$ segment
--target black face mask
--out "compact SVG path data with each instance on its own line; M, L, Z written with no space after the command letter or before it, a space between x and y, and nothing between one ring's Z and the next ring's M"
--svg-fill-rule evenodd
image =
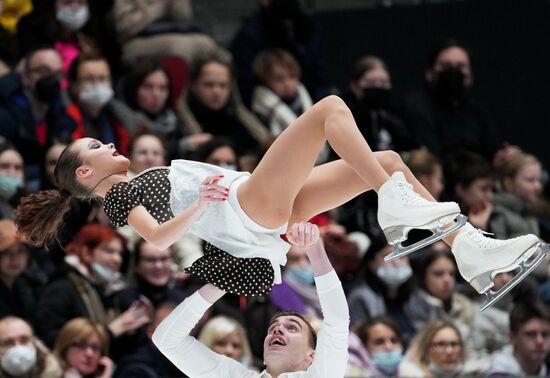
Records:
M48 75L36 80L33 91L34 96L40 101L49 104L59 97L61 89L59 80L56 76L52 75Z
M465 98L467 94L467 88L464 83L464 75L459 68L451 67L438 72L435 72L433 82L433 87L436 97L440 100L447 103L462 102Z
M301 5L299 0L272 0L269 6L270 13L274 18L282 20L292 20L296 18L300 15L302 10Z
M370 109L377 110L383 109L387 108L390 98L391 94L391 90L386 88L374 87L367 87L363 89L362 96L362 101L364 105Z

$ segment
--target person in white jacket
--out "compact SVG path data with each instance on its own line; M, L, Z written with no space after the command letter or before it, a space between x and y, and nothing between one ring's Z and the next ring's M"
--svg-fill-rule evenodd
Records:
M349 319L349 312L342 286L327 256L320 238L317 226L307 223L295 223L289 236L289 241L296 246L305 249L313 267L317 289L325 319L317 336L309 323L299 313L287 312L276 314L270 323L264 343L264 363L266 367L260 374L248 369L237 361L214 352L189 335L192 329L210 306L226 293L211 284L205 285L182 303L160 324L153 334L152 339L160 351L185 374L192 378L244 377L249 378L295 378L299 377L332 378L344 377L348 356L347 350Z

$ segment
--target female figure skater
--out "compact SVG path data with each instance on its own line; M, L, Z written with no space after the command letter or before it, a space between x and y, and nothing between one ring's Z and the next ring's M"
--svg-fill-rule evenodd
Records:
M59 190L39 192L24 199L16 212L16 220L20 233L36 244L43 244L54 235L73 196L82 199L93 197L103 198L106 212L115 226L129 225L145 239L161 248L168 247L189 230L207 242L205 255L188 269L224 291L245 295L262 295L269 291L272 285L280 282L280 266L286 262L285 254L289 246L280 237L289 224L308 219L314 215L338 206L362 192L373 189L379 194L379 222L390 243L400 245L411 228L434 230L435 240L443 238L452 247L462 274L480 293L489 292L495 272L514 269L536 250L538 240L533 234L506 241L488 239L468 224L457 234L448 233L458 225L448 224L460 214L457 203L437 203L412 174L394 151L373 152L358 129L349 109L339 97L329 96L319 102L301 116L277 138L252 174L231 171L206 164L182 160L173 161L171 166L149 170L131 180L127 178L128 159L118 153L112 144L105 145L91 138L78 139L68 146L58 160L55 173ZM342 159L314 167L314 162L326 140ZM494 258L497 250L499 259Z

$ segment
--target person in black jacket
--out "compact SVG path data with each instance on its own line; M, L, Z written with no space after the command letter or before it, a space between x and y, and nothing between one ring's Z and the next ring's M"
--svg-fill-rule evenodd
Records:
M490 160L503 145L501 137L489 121L484 112L472 99L470 94L474 81L469 52L463 44L453 39L446 39L437 43L430 56L429 66L425 74L425 85L423 89L405 98L403 106L403 115L420 145L425 146L431 152L439 157L447 157L459 150L466 150L480 154Z
M0 134L10 141L25 158L26 175L29 191L37 191L40 186L42 164L47 147L56 140L69 137L76 128L76 123L68 116L61 98L62 61L57 51L50 47L40 47L26 55L22 73L11 73L0 78Z

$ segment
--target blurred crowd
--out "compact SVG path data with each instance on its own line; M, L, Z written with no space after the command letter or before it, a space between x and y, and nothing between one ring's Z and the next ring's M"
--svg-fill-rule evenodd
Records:
M74 202L59 237L43 248L34 248L19 239L13 222L14 211L22 197L40 190L55 188L54 166L65 145L80 137L92 137L113 145L130 159L130 176L179 158L201 161L235 170L253 171L264 151L299 116L325 95L339 93L352 111L360 131L374 151L398 151L416 176L435 198L456 201L474 226L501 239L532 233L544 240L550 240L550 211L547 173L538 158L509 141L471 95L475 75L467 45L451 38L434 41L422 87L404 97L392 92L391 70L380 56L361 56L351 66L348 88L335 88L328 79L319 25L298 0L257 0L257 11L244 21L229 46L221 46L195 22L190 0L0 0L0 377L172 377L183 376L156 348L150 339L155 328L177 305L203 283L183 271L203 254L203 242L189 233L169 249L159 250L128 228L113 229L98 202ZM320 228L325 248L345 288L351 315L348 377L550 376L550 311L550 269L547 261L494 306L480 313L482 297L461 279L449 248L440 242L412 255L385 264L384 257L392 251L378 225L376 193L368 192L334 210L311 219ZM291 247L281 284L274 287L268 296L256 298L228 295L214 305L193 332L209 348L261 372L263 341L270 319L278 310L296 310L317 326L322 316L310 262L303 251ZM494 276L494 292L508 284L517 272L504 272ZM318 165L337 158L328 144L320 152ZM409 239L420 240L424 234L411 232Z

